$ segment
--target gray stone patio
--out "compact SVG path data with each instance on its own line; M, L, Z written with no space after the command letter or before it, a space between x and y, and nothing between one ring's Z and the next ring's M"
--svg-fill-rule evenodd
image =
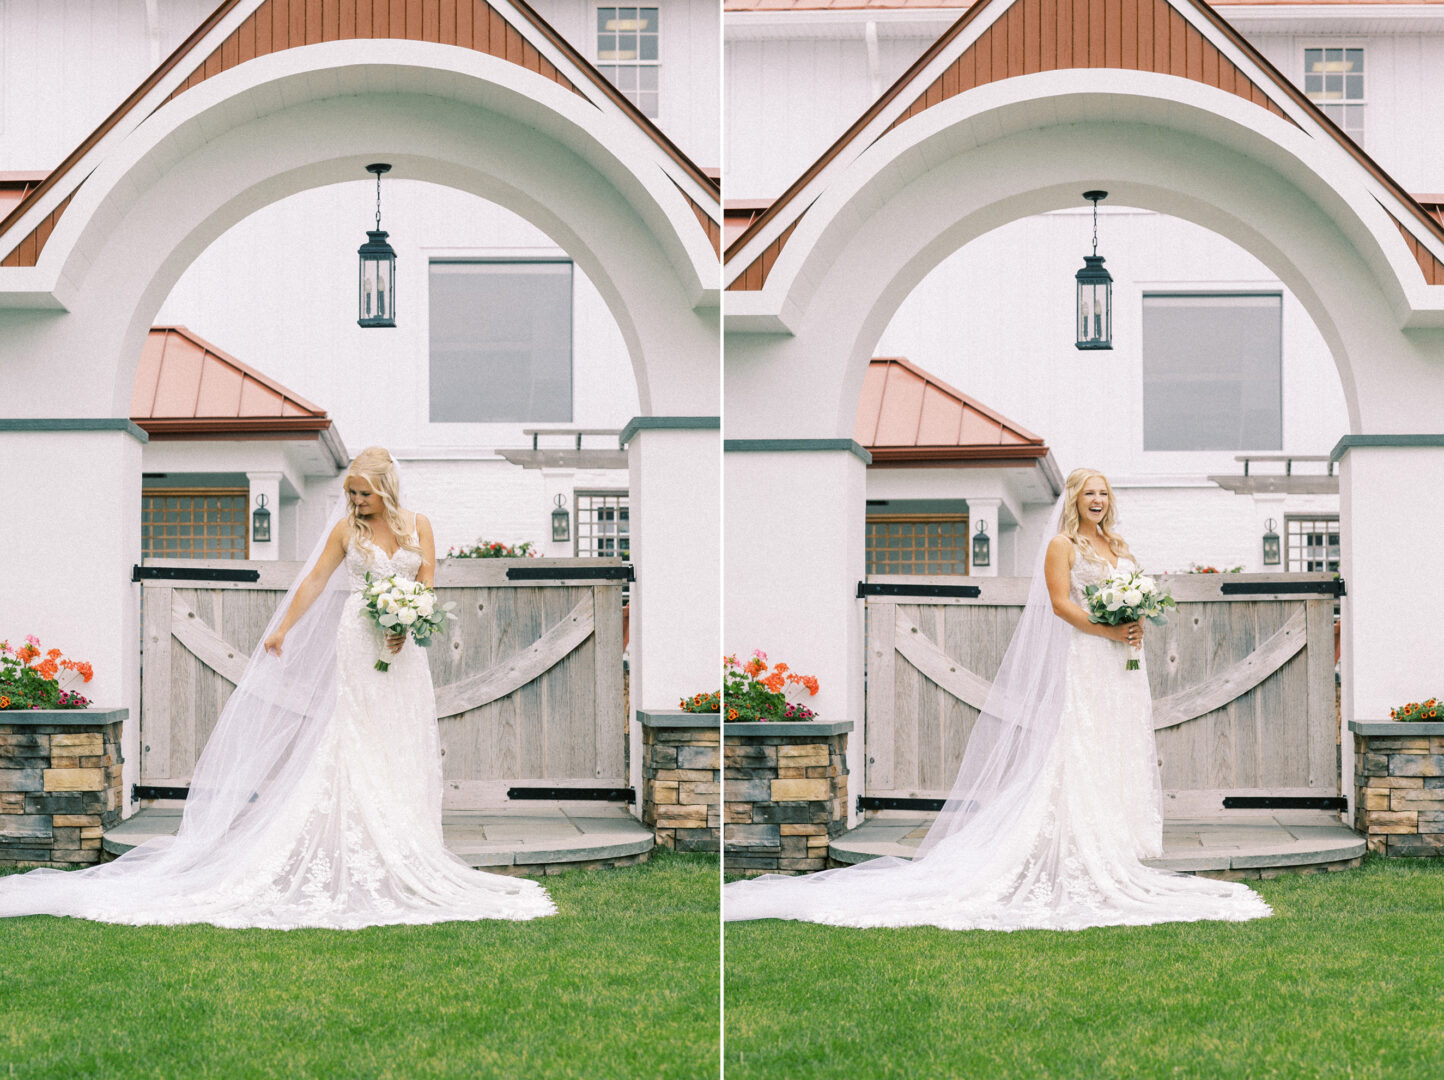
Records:
M496 871L529 874L555 873L564 869L598 865L614 865L645 861L654 846L653 834L621 805L602 803L583 805L571 802L564 804L539 803L525 807L480 811L446 811L443 815L443 837L449 849L475 867ZM174 835L180 825L181 808L159 807L145 809L104 834L103 849L115 856L154 836Z
M1147 862L1154 867L1229 878L1272 876L1277 872L1315 868L1340 869L1356 863L1365 853L1365 839L1341 823L1337 814L1321 811L1239 811L1227 816L1164 821L1164 856ZM931 813L904 811L881 811L858 827L833 840L829 858L836 864L855 863L886 855L911 858L933 818Z

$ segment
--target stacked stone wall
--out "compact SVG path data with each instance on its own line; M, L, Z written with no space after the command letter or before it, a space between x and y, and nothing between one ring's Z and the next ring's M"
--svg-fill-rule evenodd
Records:
M1391 856L1444 856L1444 723L1376 724L1353 724L1355 735L1355 825L1365 835L1369 851ZM1382 728L1388 734L1374 734Z
M653 829L656 844L680 851L713 852L720 850L721 800L720 721L714 715L709 721L707 715L678 713L639 712L643 727L643 823Z
M119 823L121 807L121 718L106 722L77 722L82 712L63 712L64 723L43 723L52 714L0 712L0 865L38 865L64 867L102 862L102 832ZM95 721L124 715L124 710L99 711Z
M840 725L795 723L783 725L755 724L729 726L724 741L724 869L749 873L776 872L795 873L825 869L831 839L845 830L847 817L846 730L836 730ZM773 733L784 727L797 731Z

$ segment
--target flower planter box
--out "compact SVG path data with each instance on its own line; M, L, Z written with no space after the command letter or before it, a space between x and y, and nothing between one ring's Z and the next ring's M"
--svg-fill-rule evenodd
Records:
M78 710L0 710L0 865L43 865L61 867L92 864L102 861L101 838L104 830L119 823L121 810L121 727L128 714L127 708L90 708Z
M724 869L751 874L767 872L797 873L825 869L830 841L845 830L847 817L846 735L853 727L851 720L728 724L724 734Z
M654 830L656 844L680 851L718 851L720 847L721 805L720 714L689 713L678 710L637 711L642 730L643 823Z
M1355 827L1365 836L1368 850L1388 856L1444 856L1444 722L1349 722L1355 741Z

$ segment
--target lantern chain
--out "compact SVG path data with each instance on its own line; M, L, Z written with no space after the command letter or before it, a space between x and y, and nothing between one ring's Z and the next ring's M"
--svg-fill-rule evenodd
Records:
M381 231L381 173L378 169L376 173L376 231ZM1095 240L1094 242L1096 254L1096 202L1095 205Z

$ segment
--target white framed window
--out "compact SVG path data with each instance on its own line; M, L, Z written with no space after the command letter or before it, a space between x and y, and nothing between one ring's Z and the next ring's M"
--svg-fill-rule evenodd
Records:
M1292 572L1338 572L1340 562L1340 528L1338 515L1285 515L1285 543L1286 547L1285 570Z
M659 8L655 7L598 6L597 13L596 59L599 71L610 81L649 118L658 119L660 112Z
M1282 293L1189 293L1144 293L1142 326L1144 451L1281 450L1282 446Z
M628 491L623 489L574 490L573 501L576 511L574 554L578 557L619 557L625 560L630 558L629 513Z
M1306 95L1357 144L1363 146L1365 108L1367 103L1365 77L1365 51L1362 45L1311 45L1304 48L1304 90Z
M436 423L572 421L573 263L568 259L432 259L429 268L429 421Z

